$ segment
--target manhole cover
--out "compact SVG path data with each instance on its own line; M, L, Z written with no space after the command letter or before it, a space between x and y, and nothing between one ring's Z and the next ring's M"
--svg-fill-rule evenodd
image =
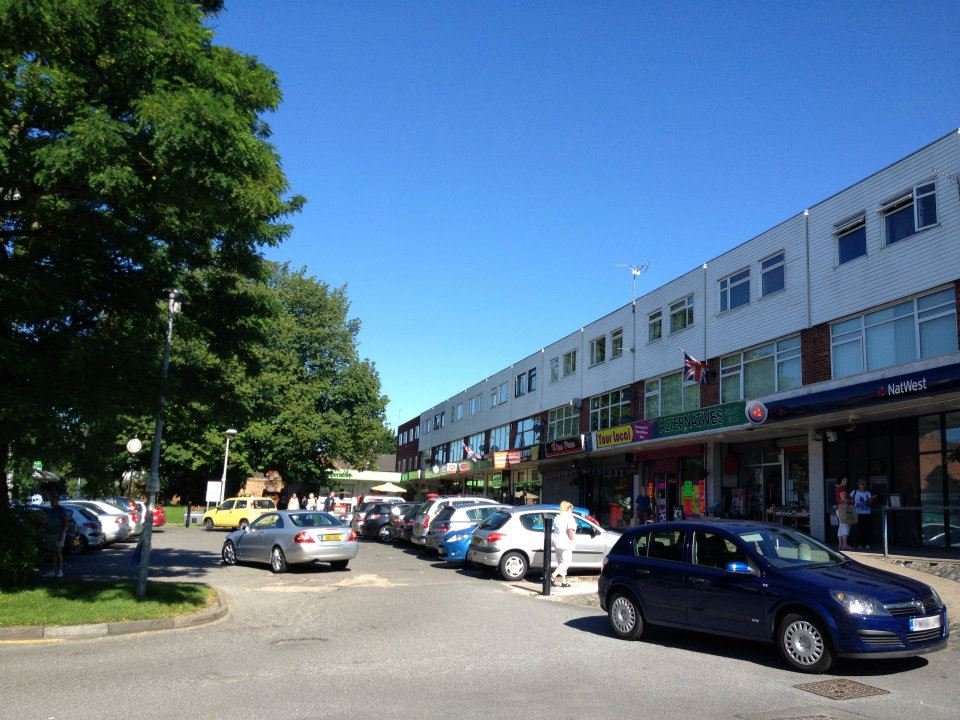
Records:
M841 679L830 680L796 685L795 688L806 691L835 700L844 700L867 697L876 695L889 694L888 691L851 680Z

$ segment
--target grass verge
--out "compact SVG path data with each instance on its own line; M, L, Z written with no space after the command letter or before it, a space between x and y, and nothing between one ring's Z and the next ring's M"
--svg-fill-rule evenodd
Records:
M0 592L0 626L68 625L168 618L193 613L216 604L217 594L213 588L200 584L165 582L148 582L146 598L140 599L135 596L136 582L65 581L59 580L12 592Z

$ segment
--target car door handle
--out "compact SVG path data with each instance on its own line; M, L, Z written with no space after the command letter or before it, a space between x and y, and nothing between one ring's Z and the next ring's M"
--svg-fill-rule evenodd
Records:
M694 577L692 578L688 578L688 582L692 584L699 585L704 585L709 582L704 578Z
M635 577L644 576L650 575L650 571L646 569L636 568L638 569L634 569L634 575Z

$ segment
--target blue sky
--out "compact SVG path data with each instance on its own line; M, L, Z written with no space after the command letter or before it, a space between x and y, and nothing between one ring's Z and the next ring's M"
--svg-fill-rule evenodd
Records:
M278 73L285 101L267 120L292 188L309 199L290 239L267 256L300 267L330 286L346 285L353 317L361 319L360 354L376 363L394 426L631 300L632 277L620 264L650 263L637 285L638 297L960 126L960 84L955 41L960 34L960 2L539 2L227 0L224 12L211 22L216 42L255 56Z

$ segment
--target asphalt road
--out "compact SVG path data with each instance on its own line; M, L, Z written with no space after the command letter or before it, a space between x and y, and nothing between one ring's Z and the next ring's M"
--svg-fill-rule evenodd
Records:
M229 599L231 613L221 621L196 628L99 639L0 643L0 718L57 720L97 718L408 718L628 718L897 718L955 718L960 655L955 637L946 651L919 658L870 662L840 662L830 676L805 676L786 670L770 646L660 630L641 642L622 642L608 634L605 616L584 596L541 598L535 582L516 587L480 573L458 571L406 549L366 542L347 571L337 572L321 566L273 576L265 566L222 567L218 555L225 533L170 528L155 535L151 577L203 581L220 587ZM68 562L67 575L133 577L132 543ZM823 698L795 686L839 677L858 681L887 693L843 701Z

